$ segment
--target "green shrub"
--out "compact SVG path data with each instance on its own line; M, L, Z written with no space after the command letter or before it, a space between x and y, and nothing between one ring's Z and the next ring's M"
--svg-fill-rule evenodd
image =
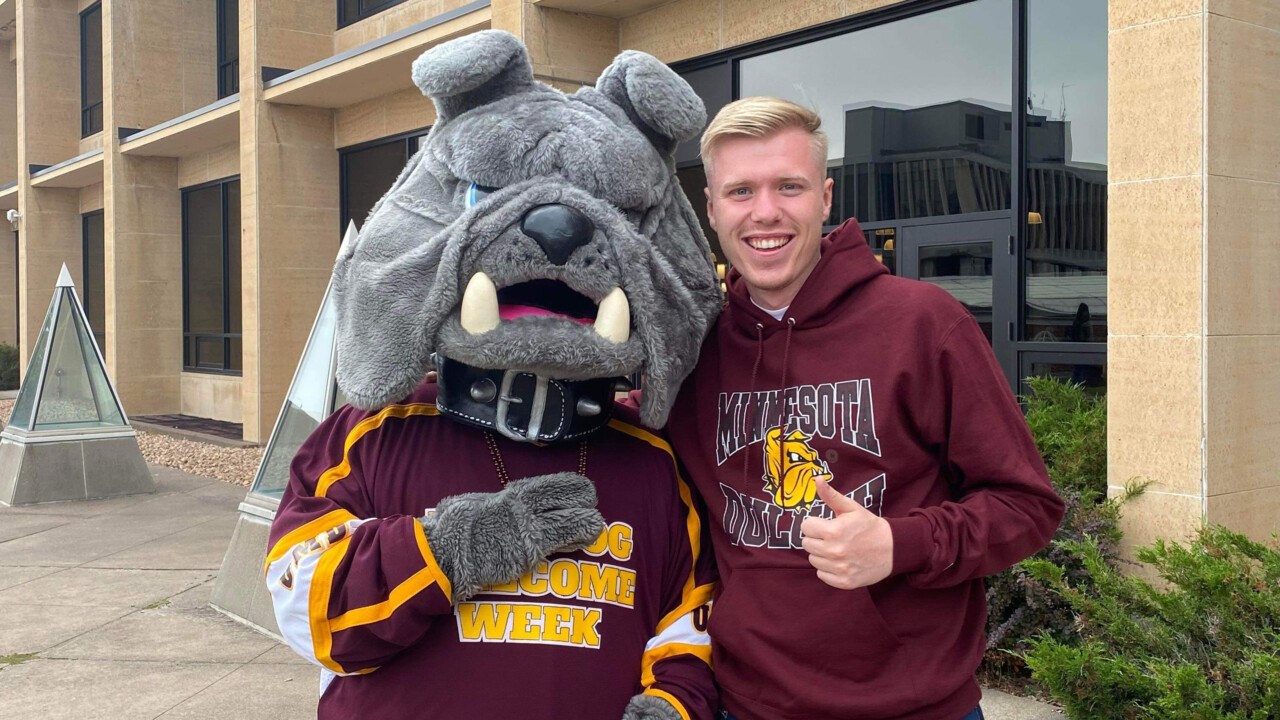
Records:
M1106 396L1092 394L1083 387L1050 378L1028 378L1029 393L1025 399L1027 421L1048 468L1050 478L1067 506L1054 543L1033 557L1059 568L1073 583L1087 583L1087 572L1080 558L1059 542L1077 542L1092 537L1105 561L1114 563L1121 534L1117 526L1122 500L1106 498ZM1041 633L1066 641L1075 636L1074 615L1069 603L1018 565L987 580L988 623L984 681L1004 686L1023 685L1030 676L1021 657Z
M1025 658L1035 677L1073 718L1177 720L1260 720L1280 717L1280 543L1261 544L1218 526L1202 530L1188 547L1162 541L1138 551L1137 558L1153 567L1166 584L1158 588L1139 578L1119 572L1095 540L1064 543L1061 548L1082 561L1089 581L1077 583L1055 563L1040 558L1024 563L1024 571L1070 603L1078 637L1074 642L1047 635L1037 640Z
M0 343L0 390L12 390L19 388L19 349L11 345Z

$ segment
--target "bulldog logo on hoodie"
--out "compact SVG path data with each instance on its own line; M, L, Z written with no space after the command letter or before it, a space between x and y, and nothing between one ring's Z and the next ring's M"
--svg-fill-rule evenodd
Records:
M810 437L798 430L793 430L784 437L782 427L773 427L766 433L764 451L765 489L772 494L774 503L780 507L798 512L805 512L816 498L816 480L830 480L832 476L826 462L818 460L818 454L809 444Z

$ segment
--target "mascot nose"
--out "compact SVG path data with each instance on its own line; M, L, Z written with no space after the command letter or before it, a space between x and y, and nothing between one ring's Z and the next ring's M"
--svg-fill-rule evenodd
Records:
M548 204L535 207L525 214L521 224L522 232L536 241L553 264L564 265L575 249L589 242L594 232L594 225L583 213L576 209L562 204Z

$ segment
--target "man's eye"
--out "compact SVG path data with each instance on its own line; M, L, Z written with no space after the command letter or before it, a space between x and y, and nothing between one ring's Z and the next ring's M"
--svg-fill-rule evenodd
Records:
M472 182L466 194L466 208L472 207L489 195L497 191L498 188L482 185Z
M729 192L731 196L744 197L750 192L747 188L737 188Z

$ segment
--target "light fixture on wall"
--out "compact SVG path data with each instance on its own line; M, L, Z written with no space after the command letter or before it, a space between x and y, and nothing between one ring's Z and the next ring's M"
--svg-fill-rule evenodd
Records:
M18 229L18 222L22 215L15 209L9 209L6 213L6 218L11 225L15 233Z

